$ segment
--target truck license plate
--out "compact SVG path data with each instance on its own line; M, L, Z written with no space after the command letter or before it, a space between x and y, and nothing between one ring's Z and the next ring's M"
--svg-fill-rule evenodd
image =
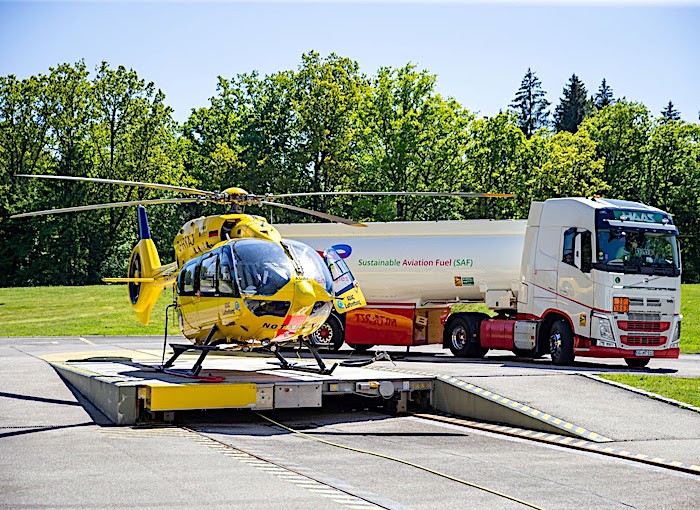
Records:
M653 357L654 355L654 351L652 350L635 350L634 352L635 356L642 357Z

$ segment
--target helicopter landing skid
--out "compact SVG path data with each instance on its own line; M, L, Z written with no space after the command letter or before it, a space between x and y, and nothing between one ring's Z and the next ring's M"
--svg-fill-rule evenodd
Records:
M219 346L211 345L177 344L173 343L170 345L174 352L170 359L161 366L156 368L157 371L168 373L168 369L172 366L177 358L183 353L189 350L200 351L200 356L190 370L184 373L184 376L196 377L201 370L203 362L209 352L219 350Z
M290 363L287 359L283 357L277 345L272 345L268 347L269 351L273 353L280 362L281 369L291 370L295 370L307 372L318 373L322 375L331 375L332 373L338 365L338 363L333 364L330 369L326 366L314 345L308 341L300 338L301 343L306 346L314 357L319 367L318 369L307 366L294 363Z

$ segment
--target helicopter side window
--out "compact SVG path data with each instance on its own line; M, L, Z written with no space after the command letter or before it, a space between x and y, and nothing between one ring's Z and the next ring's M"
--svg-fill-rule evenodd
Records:
M210 255L202 260L199 270L199 289L202 294L215 294L217 290L217 265L218 257L214 254Z
M197 268L197 264L198 260L193 260L185 265L180 272L178 279L178 289L180 295L194 295L195 291L195 272Z
M240 297L239 293L234 282L234 275L233 264L230 250L227 246L219 252L218 271L217 270L218 283L218 291L221 296L231 296Z

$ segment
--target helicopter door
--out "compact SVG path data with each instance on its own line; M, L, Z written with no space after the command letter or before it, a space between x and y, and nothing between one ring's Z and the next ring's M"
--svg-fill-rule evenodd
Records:
M214 325L218 318L218 310L219 300L215 299L217 292L217 264L218 258L216 253L211 253L201 258L201 265L198 266L199 290L199 298L196 302L195 308L196 312L196 321L200 327L210 327Z
M335 309L339 313L344 313L349 311L366 305L366 301L358 284L346 263L335 250L329 248L324 254L324 259L329 269L333 279L332 286L335 297L334 302Z

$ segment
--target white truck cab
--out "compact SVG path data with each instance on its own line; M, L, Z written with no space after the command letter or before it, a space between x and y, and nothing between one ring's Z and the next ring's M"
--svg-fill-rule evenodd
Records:
M677 239L678 232L669 214L653 207L626 201L578 198L562 198L533 203L530 210L524 244L517 309L519 317L544 321L545 328L549 328L549 350L556 362L571 363L574 355L625 358L631 366L644 366L651 357L677 357L680 337L680 283L681 267ZM568 324L558 324L553 333L550 326L564 318Z

